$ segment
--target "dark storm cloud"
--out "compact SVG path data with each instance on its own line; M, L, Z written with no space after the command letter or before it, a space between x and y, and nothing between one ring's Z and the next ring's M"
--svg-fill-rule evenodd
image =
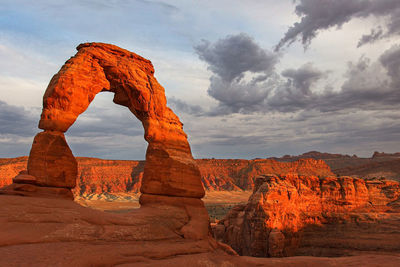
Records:
M391 85L393 90L395 90L400 91L400 45L395 45L383 53L380 59L381 64L386 68L387 72L387 73L392 79L392 83Z
M400 1L396 0L298 0L295 9L295 13L302 19L290 27L284 36L276 47L276 51L284 46L289 45L299 38L306 48L314 37L315 38L319 31L335 27L340 27L344 24L355 18L365 18L371 16L385 18L385 24L380 27L386 30L383 31L378 29L374 30L368 35L362 36L359 42L359 46L372 41L400 33Z
M7 134L17 135L25 137L34 135L37 128L38 118L38 114L34 114L32 111L25 109L21 107L10 105L0 100L0 135L9 135Z
M309 109L312 104L317 100L317 95L312 92L311 88L316 82L324 77L325 73L313 67L311 63L308 63L297 69L288 69L283 71L281 80L276 83L276 87L273 94L266 100L264 107L264 111L293 112L302 109Z
M196 52L200 58L209 64L209 69L215 74L225 81L230 82L235 79L241 79L246 71L254 73L262 73L269 74L273 69L277 61L276 55L268 51L263 49L249 36L246 34L242 33L237 35L231 35L212 44L209 41L205 40L200 44L194 47Z
M242 34L238 36L229 36L214 43L206 42L195 48L200 58L209 64L209 68L213 73L210 79L210 85L208 89L208 94L218 101L218 106L204 114L213 116L240 113L246 114L253 113L284 112L295 112L303 110L315 110L319 112L329 112L352 109L360 109L383 110L400 108L400 45L396 45L385 51L377 61L373 62L365 56L361 57L357 63L349 62L344 81L339 89L333 90L332 86L324 80L330 72L318 70L310 62L296 69L286 69L280 75L274 71L274 65L277 61L277 56L262 49L247 35ZM255 72L258 76L246 80L243 75L246 71ZM196 110L185 107L187 113L196 114ZM245 62L234 64L234 59L238 57ZM249 50L240 48L244 47L253 47ZM260 59L255 58L257 54L262 55ZM247 50L251 56L246 58ZM253 61L255 66L250 65Z
M213 44L205 40L200 44L194 47L200 59L208 63L208 69L213 72L208 90L208 94L220 102L221 106L219 109L223 112L237 112L244 108L252 106L258 106L266 99L271 89L270 80L274 73L274 68L278 60L278 55L262 48L247 34L242 33L237 35L231 35L219 40Z
M277 110L281 112L292 112L302 110L313 110L324 112L338 111L352 109L387 110L399 108L400 102L400 46L396 45L384 52L377 62L373 62L365 57L361 57L357 63L349 62L345 80L339 90L335 91L331 90L327 84L325 89L317 91L311 91L313 83L322 78L325 75L317 70L310 70L310 67L301 67L297 72L292 70L290 74L308 72L308 76L303 74L301 77L309 77L304 84L287 81L285 84L278 85L272 96L268 98L265 108L268 110ZM286 70L281 75L287 76Z
M294 86L293 87L300 90L302 94L306 95L310 95L312 93L311 92L310 88L312 84L318 80L323 77L324 73L317 69L313 67L311 63L307 63L298 69L289 69L285 70L282 72L282 76L288 78L288 87Z

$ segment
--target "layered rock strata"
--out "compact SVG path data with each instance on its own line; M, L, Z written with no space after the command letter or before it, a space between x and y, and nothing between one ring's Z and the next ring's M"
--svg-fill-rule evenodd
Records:
M324 161L311 159L303 159L293 162L279 162L275 160L267 159L244 160L238 159L196 159L195 161L199 167L202 183L205 190L212 191L233 191L252 190L254 183L256 177L264 173L271 173L277 175L285 175L289 173L296 173L300 175L329 176L334 175L331 171L329 167ZM107 160L92 158L83 158L77 157L78 167L77 185L73 190L74 196L85 196L93 194L129 192L138 193L140 189L144 171L145 161L123 160ZM26 169L27 158L25 157L14 159L5 159L0 161L0 184L6 185L10 184L19 171Z
M240 254L261 257L289 256L295 255L332 256L354 255L366 251L400 252L400 246L400 187L399 182L386 180L366 180L348 177L329 177L301 176L294 174L285 176L267 175L261 176L256 180L254 191L247 204L235 206L229 214L214 227L214 232L218 240L228 244Z

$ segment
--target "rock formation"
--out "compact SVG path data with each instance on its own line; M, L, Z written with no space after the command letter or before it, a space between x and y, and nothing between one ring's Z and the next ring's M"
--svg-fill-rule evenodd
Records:
M232 209L230 213L213 228L217 239L228 244L240 254L261 257L301 255L326 256L341 256L349 254L356 254L362 251L377 251L396 252L400 251L400 188L399 182L384 180L365 180L348 177L330 177L300 176L295 174L282 176L270 175L259 176L256 181L253 194L246 205L239 205Z
M201 183L199 170L191 154L191 150L179 118L167 107L164 89L155 79L153 66L149 60L113 45L98 43L86 43L78 46L76 55L68 60L51 80L43 97L43 108L38 128L45 130L34 138L27 165L27 172L22 172L13 180L13 184L1 190L0 193L31 196L63 197L73 199L71 189L75 187L78 171L77 162L66 142L64 134L75 121L79 115L85 111L97 93L104 91L115 93L113 102L126 107L141 121L145 131L144 139L149 143L146 154L146 160L140 190L142 194L140 201L143 206L154 207L161 205L178 207L189 220L178 230L182 236L195 239L208 238L208 215L201 200L205 193Z

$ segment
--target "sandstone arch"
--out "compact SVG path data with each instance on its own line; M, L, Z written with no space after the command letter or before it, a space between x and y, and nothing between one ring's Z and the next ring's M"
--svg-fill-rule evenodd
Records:
M209 221L208 214L201 199L204 195L199 170L192 156L190 148L180 120L167 106L163 88L154 77L154 69L150 61L117 46L100 43L86 43L78 46L76 55L68 60L51 80L43 97L43 108L38 128L45 130L35 135L28 161L28 170L22 172L13 179L13 184L0 189L0 194L47 198L60 198L61 203L67 199L74 199L70 189L76 185L77 163L63 135L75 121L79 115L85 111L98 92L107 91L115 93L113 102L127 107L141 121L145 131L144 137L148 144L140 197L141 208L127 215L129 228L135 237L128 237L134 240L151 240L185 238L200 240L209 238ZM135 234L143 230L143 225L147 225L147 233ZM94 238L103 239L101 231ZM133 220L131 215L135 215Z
M191 154L191 150L179 119L166 104L164 89L157 81L154 76L154 69L150 61L136 54L110 44L94 43L85 43L77 47L78 53L66 62L58 73L54 75L49 84L43 98L43 108L39 125L44 131L36 136L33 143L28 163L28 174L34 176L38 185L52 187L71 188L75 187L76 173L76 162L64 138L64 134L75 121L79 115L85 111L98 92L109 91L115 93L113 101L117 104L125 106L142 122L145 132L145 140L149 143L146 154L146 162L141 192L145 194L200 198L205 195L201 183L199 170Z

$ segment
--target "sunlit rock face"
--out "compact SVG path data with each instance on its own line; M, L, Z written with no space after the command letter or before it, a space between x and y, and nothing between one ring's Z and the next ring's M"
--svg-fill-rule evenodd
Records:
M157 81L154 76L154 68L150 61L128 51L112 45L96 43L89 43L78 46L78 53L68 61L52 79L44 95L42 112L39 127L47 132L61 133L67 131L81 113L85 111L98 92L109 91L115 94L113 101L118 104L125 106L142 122L145 132L145 139L149 144L146 155L146 162L143 181L141 189L142 193L163 195L201 198L205 193L201 185L199 171L192 157L190 148L180 120L167 106L164 89ZM53 176L48 175L47 180L52 183L51 179L59 181L59 176ZM28 173L35 173L35 168L28 163Z
M144 167L144 176L141 188L141 193L162 195L200 198L204 196L204 191L201 183L199 170L191 154L191 150L179 119L166 104L166 99L164 89L157 81L154 76L154 69L150 61L128 51L112 45L97 43L88 43L78 46L78 53L64 64L58 73L51 79L43 98L43 109L39 125L44 131L36 136L33 144L28 162L28 173L36 177L38 185L71 188L76 186L77 164L65 140L64 134L75 121L79 115L85 111L98 92L107 91L115 93L113 102L127 107L142 122L145 132L145 139L149 144L146 155L146 163Z
M232 246L239 254L262 257L274 257L298 255L331 256L346 255L361 251L399 251L400 225L400 187L399 182L386 180L366 180L349 177L332 177L300 176L296 174L282 176L270 175L263 175L256 179L254 191L246 205L239 205L232 209L229 214L214 227L215 234L218 239Z
M78 171L78 164L67 143L64 134L76 120L78 116L86 110L96 94L105 91L114 93L114 103L127 107L142 123L145 132L144 137L148 144L141 185L141 197L142 211L175 206L175 211L164 218L166 225L172 220L177 220L179 227L173 230L180 237L192 239L207 239L209 231L208 214L201 199L205 193L201 183L200 172L192 156L190 147L183 129L183 124L167 105L164 89L155 79L153 65L149 60L113 45L100 43L85 43L77 47L78 52L64 64L58 73L53 76L43 96L43 108L38 128L45 130L35 136L27 164L27 172L23 171L13 179L13 184L0 190L0 194L47 197L73 199L71 189L75 187Z
M196 159L195 161L199 168L204 189L210 191L231 191L252 190L254 186L255 178L264 173L271 173L277 175L285 175L289 173L295 173L305 176L311 175L318 176L334 176L327 164L323 160L306 159L302 159L292 162L281 162L270 159L239 160L235 159ZM78 177L76 180L76 186L73 190L74 196L79 196L91 194L130 192L134 193L138 193L142 184L145 161L124 160L108 160L92 158L83 158L77 157L78 167ZM27 157L23 157L12 159L0 159L0 185L8 185L12 183L12 178L16 176L19 172L27 169Z

